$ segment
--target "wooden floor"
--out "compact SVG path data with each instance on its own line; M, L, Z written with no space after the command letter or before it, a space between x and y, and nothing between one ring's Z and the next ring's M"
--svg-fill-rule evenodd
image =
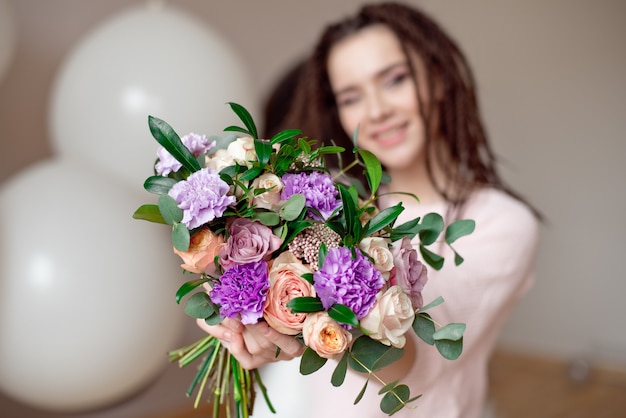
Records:
M507 352L499 351L493 356L490 366L490 401L486 418L626 418L626 371L594 369L586 373L584 367L573 368L563 361L533 357ZM210 418L212 413L207 409L192 410L191 405L188 410L173 414L159 416L153 418ZM572 380L570 374L580 378Z

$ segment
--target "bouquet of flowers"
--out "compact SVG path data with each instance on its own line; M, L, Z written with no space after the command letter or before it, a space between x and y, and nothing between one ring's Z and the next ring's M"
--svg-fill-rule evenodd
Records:
M159 196L156 204L141 205L133 218L171 225L173 251L181 257L183 270L200 276L181 285L175 297L178 304L185 298L184 309L188 315L216 325L224 318L239 317L244 325L264 321L279 332L296 337L306 346L300 365L300 372L307 375L320 369L330 357L338 360L331 382L334 386L342 385L349 367L383 383L381 410L391 415L416 399L405 384L383 382L375 372L401 358L407 335L411 330L448 359L455 359L462 353L464 323L439 324L425 311L443 302L441 297L425 306L421 293L427 281L427 270L410 241L419 235L419 255L429 267L440 269L444 258L427 248L443 235L447 246L474 230L473 220L458 220L445 227L442 217L434 212L399 225L394 225L403 208L401 203L381 210L377 209L378 190L384 177L380 161L370 152L354 147L355 163L363 166L367 185L352 184L341 168L333 172L326 167L325 156L346 152L342 147L325 146L302 135L299 130L284 130L268 140L259 138L254 121L246 109L235 103L228 103L245 127L228 126L223 136L209 137L191 133L181 138L165 121L149 116L149 129L160 145L154 175L145 180L144 189ZM208 386L216 418L224 410L228 416L246 417L251 414L257 385L272 410L259 370L245 370L216 337L209 335L192 344L170 352L170 359L183 367L199 359L198 372L187 393L188 397L198 388L195 407ZM460 264L464 259L455 251L455 264ZM355 403L363 397L367 384L358 395Z

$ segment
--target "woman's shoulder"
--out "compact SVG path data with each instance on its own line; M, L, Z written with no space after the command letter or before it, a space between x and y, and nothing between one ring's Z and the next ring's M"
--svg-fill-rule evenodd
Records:
M463 218L477 218L494 222L499 222L521 224L526 226L531 225L538 225L538 220L529 206L522 201L501 190L493 188L481 188L473 193L467 201L462 214Z

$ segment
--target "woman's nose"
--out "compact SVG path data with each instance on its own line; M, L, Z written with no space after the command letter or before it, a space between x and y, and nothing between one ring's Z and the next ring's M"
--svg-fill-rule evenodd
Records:
M368 108L367 110L369 119L375 121L383 119L390 113L391 109L390 105L385 99L383 95L378 92L371 92L368 98Z

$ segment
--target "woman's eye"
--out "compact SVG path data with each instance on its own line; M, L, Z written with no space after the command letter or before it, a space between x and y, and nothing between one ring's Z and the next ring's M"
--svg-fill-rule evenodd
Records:
M402 83L408 79L409 78L409 74L404 72L393 75L389 78L386 83L387 86L395 86Z
M343 96L336 98L336 102L338 107L348 106L357 103L360 97L351 95L349 96Z

